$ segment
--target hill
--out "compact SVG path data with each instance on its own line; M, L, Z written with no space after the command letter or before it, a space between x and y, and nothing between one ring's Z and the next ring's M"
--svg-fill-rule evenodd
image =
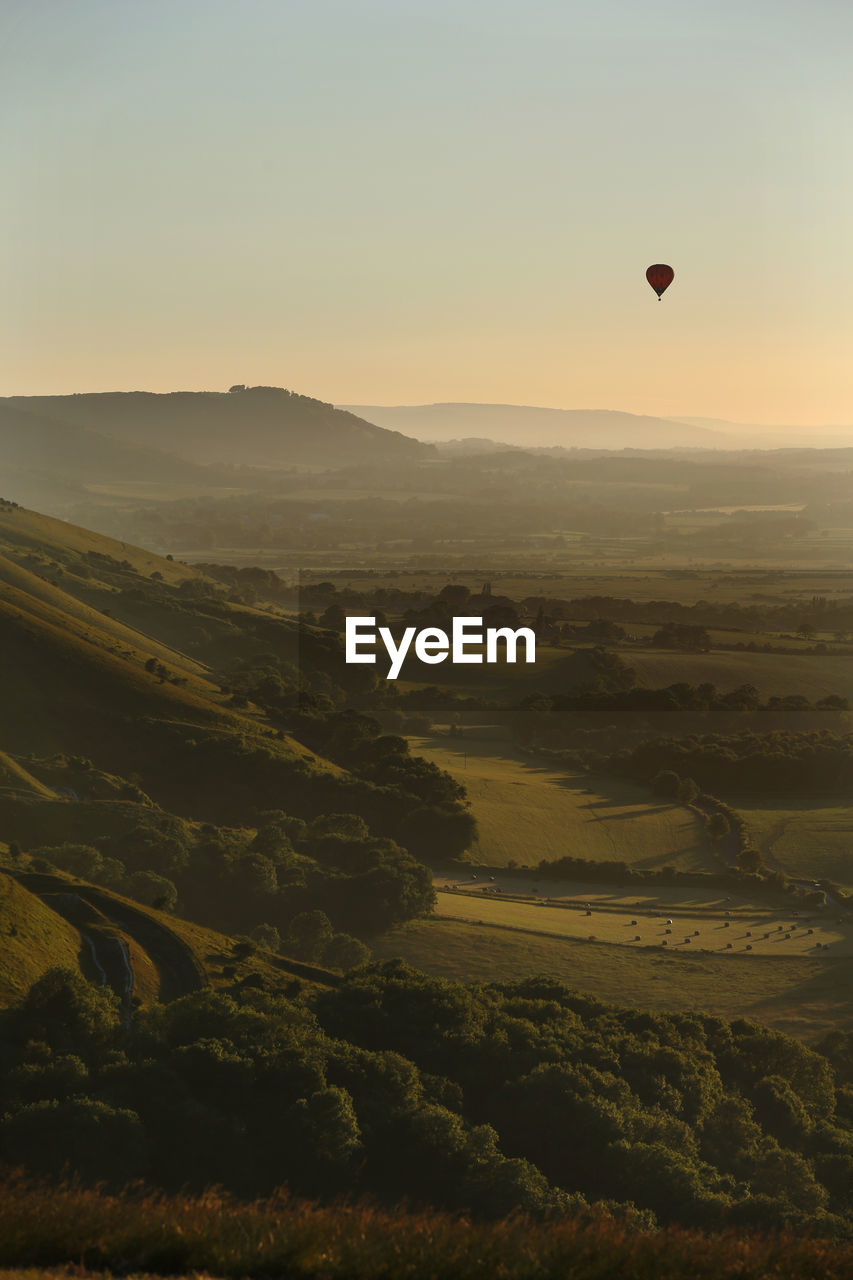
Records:
M82 455L108 446L80 429L109 437L113 466L126 466L128 454L116 441L149 451L163 450L195 463L276 468L304 465L327 467L331 458L338 466L348 462L417 460L432 455L432 449L393 430L386 430L327 403L277 387L240 387L228 392L176 392L165 394L126 392L37 397L11 397L0 401L0 407L49 419L52 426L63 423L73 435L73 451L83 445Z
M182 460L166 450L153 448L145 442L126 442L85 426L49 417L0 400L0 463L5 471L61 472L65 479L86 483L107 480L199 481L204 473L191 462Z
M621 449L726 448L736 443L736 438L706 427L649 416L606 410L574 410L532 406L466 403L448 403L416 406L380 406L358 405L342 406L380 426L405 432L421 440L440 441L471 437L518 445L561 445L567 448Z
M276 949L286 938L297 958L346 968L366 954L360 938L429 910L434 896L428 870L416 858L440 847L452 856L467 846L473 826L456 781L410 755L403 739L383 740L379 722L346 708L348 698L370 693L377 677L347 668L339 636L245 601L235 589L172 561L6 503L0 505L0 837L25 855L148 905L170 905L201 926L247 935L259 929Z
M340 771L314 757L308 764L300 747L282 733L274 734L257 712L230 709L207 667L151 634L158 623L158 600L187 615L180 589L188 584L205 590L203 574L71 525L7 505L0 512L0 687L4 708L2 749L15 754L63 752L86 756L114 772L138 774L146 788L188 798L187 786L170 785L168 758L188 739L225 757L264 744L264 752L287 768L300 759L300 775L334 775ZM136 597L134 605L152 604L144 631L118 620L107 602L120 610L125 591ZM281 621L282 641L295 635L294 625ZM224 614L241 615L223 603ZM226 621L233 636L235 622Z
M2 959L0 966L0 1007L5 1007L22 998L33 983L53 966L79 969L82 941L77 931L14 879L0 871L0 934L3 938Z
M12 869L6 857L6 870L0 869L0 927L4 936L4 955L0 970L0 1009L16 1002L50 968L74 969L95 984L111 988L130 1014L131 1009L177 998L206 987L227 989L238 984L274 989L282 988L296 977L311 983L334 984L337 975L259 948L243 949L235 938L144 905L61 872L41 873Z

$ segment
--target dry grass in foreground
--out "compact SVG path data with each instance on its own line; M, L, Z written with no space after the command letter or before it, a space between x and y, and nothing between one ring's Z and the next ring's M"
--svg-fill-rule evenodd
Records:
M42 1277L52 1269L72 1268L76 1277L95 1271L140 1275L208 1274L225 1277L286 1277L290 1280L415 1280L461 1280L488 1275L495 1280L646 1280L715 1280L732 1275L742 1280L849 1280L853 1275L853 1247L786 1235L728 1234L709 1236L677 1229L639 1232L592 1210L585 1218L538 1223L519 1216L488 1224L431 1212L387 1212L352 1203L327 1207L279 1196L269 1200L241 1204L212 1191L198 1197L167 1197L139 1190L118 1195L76 1187L46 1188L12 1176L0 1184L0 1267L25 1268L13 1276Z

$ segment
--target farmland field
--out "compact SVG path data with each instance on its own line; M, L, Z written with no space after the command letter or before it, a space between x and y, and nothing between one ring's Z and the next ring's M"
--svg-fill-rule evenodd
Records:
M813 700L835 693L853 700L853 658L844 654L835 655L731 652L689 653L652 649L619 650L620 655L637 673L640 682L650 687L663 687L683 680L693 685L709 681L724 691L747 683L755 685L763 699L795 693Z
M438 915L426 921L409 921L373 944L376 960L399 956L416 967L438 976L465 982L514 981L526 976L545 974L581 992L616 1003L669 1011L700 1010L728 1018L749 1018L805 1040L815 1039L834 1028L853 1028L853 965L849 959L826 954L819 956L692 953L628 947L612 943L530 933Z
M853 886L853 812L849 804L816 803L795 808L762 806L761 801L754 804L740 804L740 810L753 834L753 839L770 865L777 866L789 874L809 879L827 878L845 886Z
M479 839L469 852L474 861L499 866L512 862L533 866L567 856L603 861L618 860L642 869L669 865L685 871L716 871L709 841L696 815L683 806L651 800L647 790L627 783L549 768L516 755L510 743L495 736L500 730L483 727L467 729L465 738L410 738L411 750L450 772L465 785L479 829Z
M853 964L849 959L785 955L771 956L673 952L537 935L449 918L432 918L402 925L372 945L376 960L397 956L433 975L465 982L507 982L542 973L586 994L622 1005L669 1011L701 1010L727 1018L748 1018L808 1041L817 1039L831 1030L853 1028Z
M588 941L602 941L634 947L668 947L669 951L702 950L718 953L754 953L749 957L789 955L805 956L828 945L834 955L853 956L853 920L845 916L843 923L831 907L792 914L791 908L732 903L730 908L712 891L659 888L645 895L613 893L594 885L555 885L543 879L540 889L549 895L547 903L490 896L491 886L463 882L464 888L440 891L435 912L440 916ZM513 889L513 880L496 878L496 886L506 893ZM568 887L564 905L557 905Z

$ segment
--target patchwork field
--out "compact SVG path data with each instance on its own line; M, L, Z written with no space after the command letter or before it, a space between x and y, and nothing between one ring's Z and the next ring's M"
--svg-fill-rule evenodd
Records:
M681 870L716 871L710 844L697 816L684 807L652 800L646 790L627 783L550 769L517 755L509 742L498 737L498 729L484 727L465 730L465 738L411 738L411 749L457 777L465 785L479 829L479 841L471 850L472 860L494 866L508 865L510 861L530 866L568 856L601 861L620 860L642 869L669 865Z

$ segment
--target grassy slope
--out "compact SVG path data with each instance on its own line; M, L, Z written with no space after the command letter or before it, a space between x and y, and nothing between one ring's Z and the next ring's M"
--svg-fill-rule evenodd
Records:
M127 947L134 976L134 993L145 1006L162 996L163 958L157 951L156 932L164 929L186 951L203 984L226 987L257 974L268 986L281 987L296 977L310 986L337 978L311 965L310 971L296 961L258 949L251 956L238 961L231 952L236 939L211 929L173 916L60 872L38 877L44 897L0 871L0 1007L16 1002L49 967L57 966L81 969L92 979L87 950L79 931L51 906L55 893L73 894L84 900L91 930L120 939ZM128 909L154 926L151 946L125 924L122 913ZM223 974L224 966L233 966L234 973Z
M190 724L206 734L257 737L263 732L259 720L224 708L217 686L197 676L184 689L160 680L143 668L148 657L160 658L159 647L141 639L134 649L119 643L99 624L88 625L73 614L24 590L0 584L0 694L3 700L3 748L15 754L42 754L59 751L88 755L103 765L125 773L139 769L140 734L128 735L127 720ZM275 754L290 759L305 755L300 745L289 738L268 738L263 739ZM339 768L315 757L311 770L339 775Z
M739 809L753 835L753 839L770 865L777 865L790 874L810 879L827 878L846 886L853 886L853 820L849 803L838 796L838 804L820 801L795 808L770 806L766 797L749 804L741 803ZM780 798L783 806L786 798Z
M3 745L17 752L87 751L87 742L101 737L110 712L134 716L157 715L163 718L225 725L228 716L192 690L161 683L144 669L144 651L118 652L98 628L86 629L58 609L35 602L33 606L25 593L9 588L0 595L0 667L7 677L1 682L4 706Z
M204 678L204 668L190 658L88 605L71 594L0 555L0 603L40 621L65 627L74 635L85 638L142 666L151 657L187 677L191 687L208 694L213 694L217 687Z
M97 552L131 564L138 574L149 576L155 571L160 572L166 582L175 585L188 579L201 576L194 569L138 547L37 512L21 508L14 509L0 508L0 546L7 554L34 555L41 558L48 552L61 553L69 551L84 555L88 552Z
M463 739L431 738L410 739L411 750L450 772L465 785L478 823L479 842L471 851L474 859L493 866L505 865L511 860L530 866L567 855L600 861L621 860L640 868L672 865L681 870L716 871L709 842L696 816L684 807L650 800L647 790L619 781L550 769L515 755L511 744L471 728Z
M40 899L6 875L0 874L0 991L0 1007L20 1000L32 984L49 968L55 966L78 968L82 942L77 930L42 903Z
M16 801L25 798L55 802L57 798L52 790L5 752L0 751L0 810L5 799L12 796Z

